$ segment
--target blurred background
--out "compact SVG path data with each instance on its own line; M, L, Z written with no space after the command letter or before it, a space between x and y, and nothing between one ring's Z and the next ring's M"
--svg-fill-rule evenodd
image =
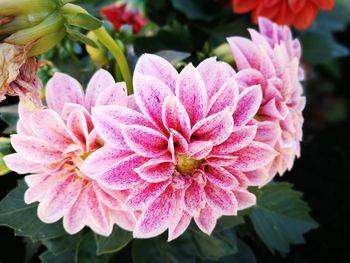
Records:
M265 246L256 246L254 242L247 241L253 248L259 262L350 262L350 254L348 237L350 233L349 203L350 199L350 118L350 57L348 56L350 47L350 0L338 0L332 13L320 12L316 21L308 30L293 33L301 40L303 48L303 64L307 74L307 80L304 84L307 104L304 114L305 119L301 158L296 161L293 170L277 180L292 182L296 189L304 193L304 198L312 209L312 215L321 226L306 235L306 244L293 246L289 254L283 256L279 254L272 255ZM128 4L123 6L124 10L132 11L132 16L119 9L114 11L102 9L115 1L76 1L95 15L110 21L107 27L114 37L120 40L127 54L129 62L133 65L139 55L145 52L152 53L160 52L174 63L179 70L188 61L197 64L206 57L215 55L220 59L232 63L232 59L225 45L225 38L232 35L247 36L246 27L256 27L250 23L250 15L233 15L229 1L219 0L194 0L190 1L172 0L141 0L123 1ZM84 83L98 67L103 66L113 72L113 65L108 63L113 60L106 53L97 54L86 49L84 45L64 39L60 46L48 52L40 57L44 65L40 70L40 76L44 82L56 71L68 72ZM20 237L15 237L12 229L0 226L0 262L39 262L38 255L45 249ZM17 99L11 97L0 104L1 136L5 137L14 131L17 116L15 106ZM0 177L0 199L16 186L16 182L21 176L10 173ZM1 153L6 152L6 146L1 142ZM7 169L1 164L1 169Z

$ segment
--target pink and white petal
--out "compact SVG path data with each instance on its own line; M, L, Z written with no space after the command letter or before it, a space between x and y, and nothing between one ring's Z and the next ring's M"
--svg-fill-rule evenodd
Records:
M190 157L194 159L199 160L203 159L208 156L208 155L211 151L213 147L213 143L210 139L209 141L194 141L189 144L188 153L187 153Z
M63 220L63 224L64 228L67 232L68 233L72 235L77 233L84 228L84 227L87 223L88 212L87 201L87 195L88 189L84 189L80 194L77 200L76 201L66 214L64 215Z
M206 115L211 115L218 112L224 110L227 106L232 114L237 106L239 94L238 86L236 82L233 78L231 78L223 84L223 86L209 99L208 114Z
M212 166L220 167L224 166L229 166L233 164L237 159L237 157L229 155L216 155L210 154L206 159L205 157L205 161Z
M198 181L193 180L190 186L185 190L184 201L186 211L192 216L194 217L198 217L200 213L201 209L203 209L205 205L205 195L203 187L197 182Z
M187 112L191 122L191 126L195 125L198 121L204 118L207 111L208 102L208 98L207 93L204 82L201 76L196 68L192 64L188 64L180 73L176 83L176 95L179 99L185 108Z
M87 121L83 112L77 109L76 109L68 116L67 123L67 127L70 135L74 142L81 145L81 146L85 147L89 133Z
M132 188L134 185L139 184L144 182L138 175L138 174L133 170L141 165L148 160L143 157L133 154L119 161L109 169L105 171L101 174L94 176L97 180L101 182L103 186L110 189L117 190L123 190Z
M214 185L222 189L229 190L229 189L233 189L239 185L239 183L237 179L231 173L224 169L220 167L218 167L208 166L207 170L205 174L206 179L212 183Z
M174 67L166 60L160 56L149 54L143 54L139 59L135 67L134 72L143 74L148 75L160 80L170 88L175 93L175 87L176 81L178 74Z
M250 125L252 126L247 126L239 127L233 130L233 131L229 138L221 144L214 147L212 153L219 154L226 154L234 152L243 148L250 144L252 142L256 135L257 130L257 126L255 125Z
M173 94L170 88L161 81L153 77L139 73L135 73L133 78L134 88L134 93L135 99L139 108L143 114L149 118L159 129L163 130L164 128L162 121L162 106L165 98Z
M219 90L228 79L232 78L235 74L234 70L228 63L222 62L217 61L215 57L211 57L204 60L197 66L197 69L201 75L204 81L208 96L208 100Z
M51 163L56 162L62 159L62 151L57 148L52 144L38 138L32 136L22 135L11 135L11 142L12 146L16 151L18 153L23 156L29 161L37 163Z
M262 99L262 93L261 86L259 85L255 85L249 87L242 91L239 97L239 100L235 111L233 115L235 127L243 126L247 124L249 121L253 119L260 107Z
M156 183L164 181L167 181L172 175L174 173L175 167L170 156L163 156L165 157L160 157L156 159L152 159L144 163L144 164L137 168L135 170L140 177L144 180L151 183Z
M198 217L195 217L194 219L197 225L201 231L209 235L211 234L214 229L215 228L218 216L216 212L208 205L206 205L201 211Z
M101 94L103 94L106 88L111 86L115 84L115 81L112 75L107 71L103 69L100 69L93 75L89 82L87 86L85 98L85 107L90 111L92 107L96 105L96 103L99 98Z
M84 97L84 93L82 88L78 81L66 74L60 73L55 73L53 77L49 80L46 86L46 100L49 107L54 110L59 114L61 114L65 103L71 103L83 105Z
M28 204L41 200L43 196L44 197L47 191L54 186L59 182L61 178L58 178L54 176L43 173L44 174L40 174L30 175L25 177L25 180L29 187L26 191L24 195L24 201L27 205ZM33 180L38 182L34 183L33 185ZM31 184L27 182L31 182L32 186Z
M46 109L41 111L35 112L30 115L30 121L29 119L31 131L38 137L43 140L49 142L54 145L58 148L62 150L70 144L73 143L63 121L58 114L54 111L50 109Z
M265 78L262 74L262 73L255 69L249 68L239 71L235 76L235 80L237 81L239 88L240 91L242 91L248 87L255 85L261 85L261 87L266 87L267 83Z
M39 173L43 171L40 164L29 161L24 158L19 154L18 153L15 153L4 156L3 159L6 165L10 170L14 171L19 174L35 173Z
M175 210L176 206L176 200L174 192L171 186L169 186L146 210L142 213L137 223L133 234L134 238L150 238L158 235L165 231L168 227Z
M269 145L274 146L281 135L281 129L278 124L279 123L269 121L265 121L261 122L257 122L258 128L256 133L255 140Z
M188 226L190 222L191 218L185 210L184 212L184 199L185 189L178 189L174 192L176 201L176 206L168 228L168 243L171 239L172 240L180 235L185 231ZM187 220L189 216L189 222L187 222L188 220Z
M115 197L111 195L102 189L96 182L92 182L92 186L98 200L106 206L111 209L115 209L117 210L121 209L123 204Z
M129 95L127 99L128 99L127 106L129 108L138 112L140 112L140 110L136 102L134 94L130 94L132 95Z
M83 105L71 103L65 103L63 107L62 111L60 115L63 120L67 120L70 114L74 111L79 110L83 112L85 117L87 120L89 128L92 129L93 127L90 113Z
M237 201L235 197L231 191L220 188L211 183L208 183L205 188L206 201L209 206L220 215L237 215L237 211L238 207Z
M112 105L107 106L102 106L92 108L92 116L93 122L98 133L107 144L111 147L119 149L130 149L126 144L119 128L120 124L137 124L149 127L154 127L141 113L125 107Z
M244 189L235 189L233 192L237 200L238 204L238 210L243 210L255 205L256 203L256 196L253 194Z
M163 155L167 150L168 143L167 139L164 135L157 131L153 129L139 125L121 125L120 127L124 140L131 150L140 155L146 157L155 157Z
M85 159L80 169L83 173L89 176L101 173L111 168L117 162L131 154L131 151L125 150L121 150L113 148L111 148L108 146L104 146L92 153Z
M189 146L186 139L179 133L176 131L172 129L168 140L168 150L172 157L173 163L176 163L176 153L188 153Z
M271 147L263 143L254 141L248 146L234 153L234 155L238 157L237 161L231 166L239 171L252 171L261 168L273 160L278 153Z
M108 209L101 203L96 194L92 186L90 188L87 194L87 201L88 219L89 225L93 231L97 233L98 234L105 236L109 236L111 234L113 226L113 222L111 222Z
M38 216L43 222L47 223L51 223L55 222L65 215L67 211L71 208L78 198L82 188L83 182L82 180L77 179L75 173L58 182L52 187L47 190L45 195L39 204L38 209Z
M103 145L104 145L103 139L99 136L96 129L93 129L88 135L86 142L86 152L91 152L95 151L101 147Z
M182 104L177 97L173 96L169 96L164 100L162 108L162 117L163 123L165 127L168 131L172 131L170 130L173 129L180 133L184 138L189 139L191 126L189 117L184 106Z
M235 61L236 64L239 70L242 70L248 68L253 68L259 70L260 68L260 63L261 59L260 56L259 51L254 43L248 39L241 37L231 37L226 40L229 42Z
M205 141L212 140L214 145L218 145L222 143L228 139L231 134L233 130L233 124L234 126L232 115L229 108L225 108L225 109L206 118L196 123L192 129L192 134L191 138Z
M183 213L179 221L176 225L172 223L169 225L168 234L168 239L167 241L169 242L177 238L184 233L190 224L191 222L192 217L186 212L183 212Z
M101 94L99 94L97 99L95 103L95 106L102 105L112 105L127 106L128 102L128 99L125 82L118 82L120 83L115 83L107 87L101 91Z
M268 171L264 168L261 168L256 170L244 172L245 175L249 181L249 185L253 186L257 186L261 187L261 186L265 185L269 177L269 175ZM275 172L274 171L273 176L277 173Z
M171 180L161 182L157 183L150 183L146 182L142 185L141 185L134 189L127 199L125 203L125 205L128 209L137 210L144 210L159 197L159 195L163 193L168 186L170 184Z
M119 210L111 210L110 212L111 216L111 220L118 225L118 226L127 231L133 231L137 222L137 218L136 218L135 214L129 211Z

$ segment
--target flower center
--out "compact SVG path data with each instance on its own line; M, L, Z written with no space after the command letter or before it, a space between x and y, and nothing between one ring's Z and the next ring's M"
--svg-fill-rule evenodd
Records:
M185 154L179 154L178 159L177 166L176 164L176 169L181 173L191 174L194 170L198 169L203 162L202 160L196 160L189 157Z

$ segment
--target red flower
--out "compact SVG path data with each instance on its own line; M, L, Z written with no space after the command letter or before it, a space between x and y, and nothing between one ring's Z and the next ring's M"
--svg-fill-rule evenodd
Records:
M317 15L318 9L325 10L333 10L335 0L232 0L232 5L234 13L244 13L252 11L252 17L254 22L257 23L257 17L262 16L269 18L275 22L279 24L287 25L291 25L299 29L305 29L310 26L315 19Z
M145 18L141 16L141 14L135 11L127 10L125 6L126 5L122 5L112 4L101 9L101 14L107 18L113 25L116 30L119 31L122 26L128 24L128 25L132 25L133 32L134 34L138 33L147 22Z

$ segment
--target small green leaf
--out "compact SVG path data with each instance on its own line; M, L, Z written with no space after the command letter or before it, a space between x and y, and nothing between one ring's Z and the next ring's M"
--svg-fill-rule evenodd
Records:
M68 235L68 234L61 236L57 238L42 240L42 242L47 248L50 252L57 256L59 255L75 249L82 238L83 237L82 232L77 233L79 234L72 235Z
M111 256L111 254L104 255L100 256L96 255L96 248L97 250L96 243L94 238L94 234L92 231L88 231L83 237L78 244L76 249L75 256L75 263L101 263L108 262L108 261Z
M302 193L292 190L292 185L288 183L272 183L259 190L257 194L257 205L253 208L249 210L249 216L256 232L268 248L273 252L276 250L285 253L287 253L291 244L298 244L304 242L303 235L310 230L318 227L317 222L311 218L309 214L310 210L306 202L301 199Z
M95 234L95 238L97 247L97 255L112 253L116 252L122 249L132 240L132 236L131 232L126 231L115 225L113 229L113 231L110 236L106 237Z
M102 21L87 13L79 13L77 14L69 14L63 15L66 21L69 25L76 26L90 31L93 30L100 28L103 24L103 22Z
M8 134L15 133L16 131L16 127L18 119L18 105L16 104L17 105L4 106L0 107L0 119L5 122L8 126L3 132L4 134Z
M137 239L133 240L132 245L132 258L134 263L194 263L196 262L195 253L195 249L193 245L191 238L187 235L183 235L177 239L171 242L167 242L165 235L156 238L148 239Z
M214 230L214 232L221 232L225 230L230 229L236 226L244 223L244 217L245 213L243 211L239 211L241 212L236 216L222 216L222 217L218 219L217 224Z
M71 39L75 41L79 41L87 45L89 45L95 48L98 48L97 44L91 39L86 36L80 32L69 27L66 27L66 30L68 35Z
M54 255L51 251L47 250L38 257L40 258L42 263L71 263L75 262L75 254L74 250L70 250L63 253L58 256Z
M3 157L13 152L13 149L11 145L10 139L5 137L0 137L0 176L4 175L10 172L3 159Z
M15 235L22 236L30 237L34 241L42 239L48 239L53 238L64 235L65 232L62 226L62 222L58 222L51 224L46 224L40 221L37 216L37 204L28 205L24 203L24 193L27 187L22 179L15 189L10 192L5 198L1 200L0 205L0 225L4 225L13 228L15 231Z

